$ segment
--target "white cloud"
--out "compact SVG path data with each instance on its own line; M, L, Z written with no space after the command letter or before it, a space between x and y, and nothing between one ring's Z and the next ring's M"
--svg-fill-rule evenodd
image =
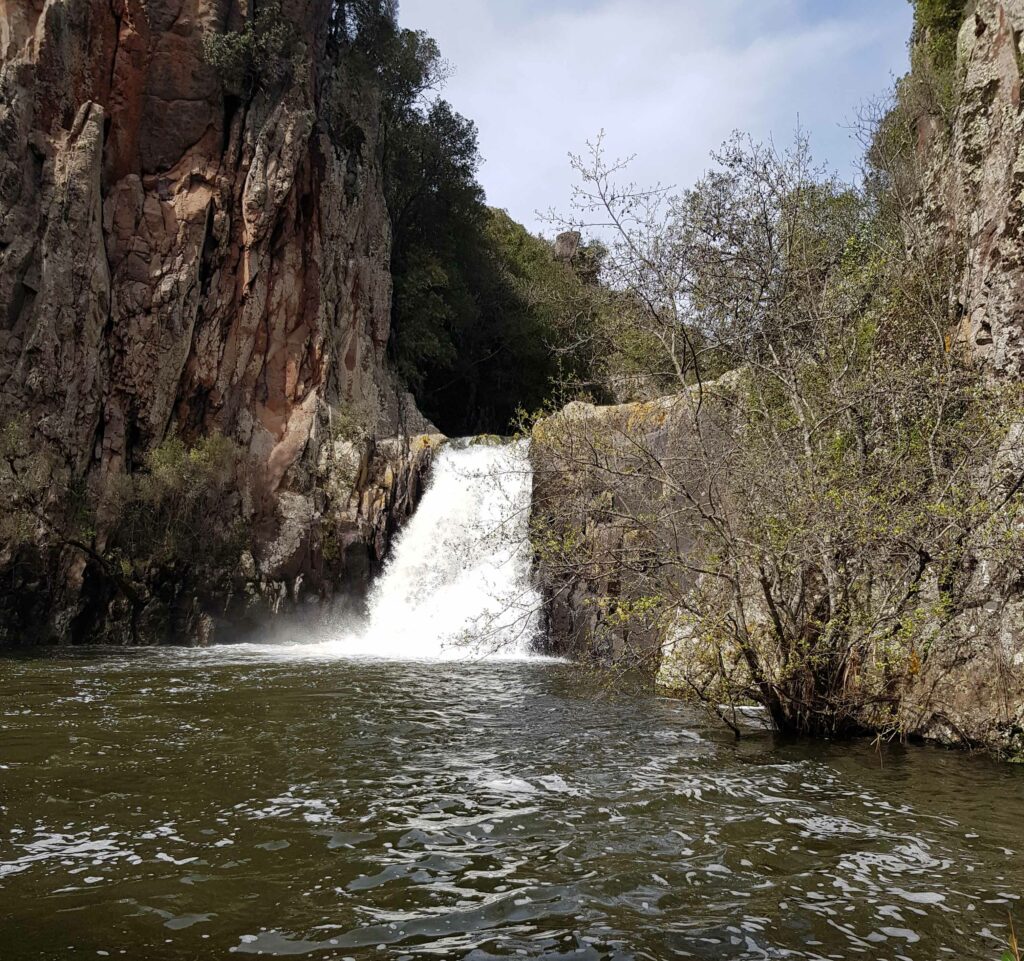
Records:
M799 123L811 131L818 156L846 172L856 151L845 128L862 101L887 89L893 74L905 70L910 5L892 0L550 0L546 3L504 0L402 0L402 25L425 29L436 38L457 72L444 93L458 110L478 123L484 165L480 174L490 202L537 230L534 211L567 207L572 182L567 160L603 127L611 154L638 154L633 170L636 180L687 185L706 168L708 153L735 129L785 140Z

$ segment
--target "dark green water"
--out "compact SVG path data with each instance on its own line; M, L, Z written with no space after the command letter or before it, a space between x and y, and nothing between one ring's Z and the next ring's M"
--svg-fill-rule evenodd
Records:
M197 961L241 956L382 959L481 959L508 957L584 959L999 959L1006 942L1008 913L1024 922L1024 771L933 749L777 742L765 733L737 745L683 704L651 697L614 696L562 665L542 662L437 664L305 659L223 650L0 661L0 959L102 958Z

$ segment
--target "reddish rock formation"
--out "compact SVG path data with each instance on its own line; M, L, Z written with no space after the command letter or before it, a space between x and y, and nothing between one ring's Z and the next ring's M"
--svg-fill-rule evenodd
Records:
M293 82L246 97L229 96L203 54L203 37L244 24L242 0L0 0L0 418L27 414L38 441L58 453L70 478L84 478L98 497L171 432L190 439L219 431L246 450L249 467L244 509L254 524L268 517L279 533L298 512L311 518L284 567L296 568L319 512L313 493L330 408L355 408L373 430L387 434L426 426L385 365L390 313L389 228L376 158L380 106L373 89L343 89L322 74L329 0L285 0L280 11L294 30L303 62ZM324 117L340 109L358 134L341 144ZM64 557L62 576L73 605L75 560Z

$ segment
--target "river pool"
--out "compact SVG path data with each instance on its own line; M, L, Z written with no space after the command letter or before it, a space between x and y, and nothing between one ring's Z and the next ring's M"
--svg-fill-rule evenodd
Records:
M738 743L687 704L609 687L568 665L540 660L436 663L289 656L286 647L96 653L0 659L0 956L7 961L99 957L194 961L234 956L407 959L563 958L568 959L1000 959L1011 914L1024 923L1024 770L935 748L781 741L761 731Z

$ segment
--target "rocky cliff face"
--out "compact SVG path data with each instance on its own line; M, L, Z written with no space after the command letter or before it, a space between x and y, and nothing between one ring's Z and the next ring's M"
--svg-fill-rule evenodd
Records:
M348 510L348 496L330 508L318 494L332 411L356 417L373 435L420 431L426 426L385 365L390 313L389 229L376 156L380 106L373 90L342 86L319 73L330 6L327 0L285 0L280 9L303 56L293 82L232 97L203 56L203 36L243 26L246 5L236 0L0 0L0 418L27 417L36 444L52 452L68 483L85 483L97 501L166 437L226 436L245 453L241 512L265 545L250 581L294 589L321 514ZM57 607L76 611L88 557L66 547L53 565L49 585ZM70 617L56 617L42 633L49 639L67 640ZM340 111L346 116L346 137L338 137L328 118ZM420 462L403 470L417 477Z
M319 454L317 487L310 493L285 491L278 496L277 523L273 535L261 545L259 561L247 551L228 580L207 598L207 605L195 604L196 628L190 631L164 619L164 636L152 640L174 643L191 634L202 640L230 638L267 628L268 615L295 612L333 599L349 612L362 615L369 585L382 568L394 536L413 513L424 490L434 457L446 439L438 433L373 440L335 440L323 445Z
M930 119L920 120L920 147L933 173L925 201L935 222L946 225L965 255L962 289L958 292L963 311L962 334L980 357L999 375L1018 377L1024 375L1024 215L1021 190L1024 185L1024 120L1020 109L1024 66L1024 3L1019 0L978 0L962 25L958 40L956 104L950 131Z
M939 229L947 232L962 260L962 282L957 294L962 314L960 335L996 378L1016 380L1024 376L1024 116L1021 105L1024 86L1024 2L1020 0L979 0L966 6L967 12L958 35L954 104L949 126L924 117L919 123L919 150L929 173L924 199L926 214ZM982 744L1017 758L1024 753L1024 695L1020 673L1024 660L1024 602L1017 588L991 592L984 611L995 618L996 626L971 645L940 644L937 657L914 693L911 727L923 735L950 742Z

